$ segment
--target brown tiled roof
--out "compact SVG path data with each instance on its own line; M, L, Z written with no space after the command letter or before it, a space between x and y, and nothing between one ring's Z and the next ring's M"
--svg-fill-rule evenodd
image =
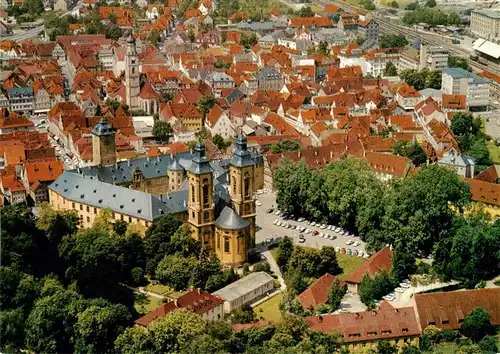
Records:
M27 163L25 166L26 176L29 183L33 183L36 181L46 182L50 182L55 180L62 174L63 170L63 165L62 161L45 161L43 162L39 162Z
M446 108L457 109L465 109L466 107L466 95L464 95L442 94L442 107Z
M183 308L194 312L199 315L203 314L224 303L224 300L216 296L200 290L193 290L181 296L177 299L164 304L151 312L135 321L136 324L146 327L152 322L158 318L164 317L169 313L178 309Z
M379 309L375 311L367 311L363 312L313 316L304 318L305 320L313 330L325 333L332 333L339 332L343 337L345 343L351 343L367 341L372 341L388 339L395 339L403 337L410 337L419 336L421 333L413 306L395 309Z
M500 178L500 165L492 165L474 177L475 180L479 180L492 183L496 183Z
M271 135L269 136L248 136L247 139L249 146L257 145L261 146L265 146L274 144L280 141L284 140L299 141L300 137L296 135Z
M418 294L414 295L418 320L422 329L430 325L434 325L442 329L459 329L462 322L473 309L480 307L487 311L490 315L490 322L496 326L500 325L500 288L489 288L487 289L482 289L459 291L424 294Z
M319 304L323 304L327 302L328 298L328 294L329 290L336 278L330 274L326 273L310 285L305 291L298 295L299 300L301 303L304 309L312 309L316 308ZM341 286L346 286L346 284L342 281L340 281Z
M139 97L143 99L150 100L158 99L159 97L158 93L155 92L150 83L146 82L141 89L139 95Z
M6 109L0 109L0 128L5 129L9 129L26 127L30 127L34 126L34 123L24 116L16 113L12 112L7 113Z
M369 163L373 171L377 173L388 174L393 175L399 177L403 177L407 174L408 170L411 165L411 160L405 157L401 156L394 155L375 152L367 152L365 156Z
M481 180L473 179L466 178L465 181L470 185L471 199L474 201L480 202L493 205L500 206L500 184L493 183L487 182Z
M387 247L374 254L366 261L352 273L347 276L345 280L346 283L350 283L359 284L366 273L367 273L372 277L377 273L384 270L389 271L392 269L392 251Z
M221 116L223 112L223 111L217 103L216 105L214 105L210 111L206 116L206 121L210 127L213 127L217 122Z
M280 116L272 112L268 114L264 120L264 124L265 123L273 127L279 134L288 135L295 135L299 136L300 135L297 130L296 130L289 124Z
M329 4L324 6L324 12L330 14L335 14L342 10L341 9L340 7L333 4Z

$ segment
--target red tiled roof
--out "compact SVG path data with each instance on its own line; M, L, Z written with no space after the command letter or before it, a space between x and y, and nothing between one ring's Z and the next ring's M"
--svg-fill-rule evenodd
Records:
M392 251L387 247L374 254L366 261L359 267L353 272L348 275L345 280L346 283L350 283L359 284L366 273L367 273L372 277L377 273L384 270L389 271L392 269Z
M181 308L184 308L194 312L200 315L205 313L218 306L223 304L224 300L207 292L199 290L193 290L181 296L177 299L164 304L151 312L135 321L136 324L146 327L152 322L158 318L164 317L169 313Z
M62 161L44 161L40 162L27 163L25 166L26 176L30 184L36 181L46 182L50 182L55 180L62 174L63 170L63 165Z
M6 109L1 108L0 111L0 129L8 129L21 128L30 127L34 126L34 123L24 116L13 112L6 113Z
M147 100L151 100L158 99L159 97L158 93L155 92L153 88L149 82L146 82L141 89L139 95L140 98Z
M423 329L430 325L434 325L442 329L451 329L455 330L460 328L462 322L472 310L479 307L482 308L490 314L490 322L496 326L500 325L500 288L490 288L486 289L482 289L424 294L414 294L416 309L421 328Z
M305 291L298 295L299 300L301 303L304 309L312 309L316 308L319 304L323 304L327 302L328 298L328 292L336 278L330 274L326 273L309 286ZM346 284L342 281L340 281L341 286L346 286Z
M475 180L479 180L492 183L496 183L500 178L500 165L492 165L474 177Z
M446 108L457 109L465 109L466 107L466 95L462 95L442 94L442 107Z
M367 152L365 156L369 163L373 171L377 173L388 174L393 175L399 177L403 177L406 175L411 164L411 160L405 157L389 154L380 153L376 152Z
M367 341L372 341L388 339L396 339L402 337L415 337L420 335L421 331L413 307L385 309L380 308L375 311L368 311L352 313L335 314L306 317L305 320L313 330L325 333L341 333L346 344Z
M300 135L298 131L296 130L290 125L281 117L278 115L274 113L269 113L264 120L264 124L265 123L271 126L281 135L281 134L286 135Z
M497 206L500 206L500 184L487 182L481 180L473 179L466 178L465 181L470 185L471 198L473 201L480 202Z
M223 111L219 105L217 104L215 104L210 111L206 116L206 121L210 127L213 127L217 122L221 116L223 112Z

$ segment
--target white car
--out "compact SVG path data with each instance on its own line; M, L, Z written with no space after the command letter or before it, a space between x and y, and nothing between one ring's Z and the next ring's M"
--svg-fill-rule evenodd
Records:
M359 251L358 255L359 257L363 257L364 256L364 252L363 251Z
M394 301L395 299L395 297L388 295L381 297L385 300L390 301Z
M281 214L280 213L279 209L278 211L277 209L274 214L277 215Z
M322 224L321 226L320 224L320 229L325 229L326 227L326 225Z
M316 222L313 221L313 223L312 221L310 225L314 227L315 225L316 227Z
M340 247L336 246L338 247L335 247L335 250L337 253L340 252Z
M402 293L406 290L405 289L401 287L398 287L394 289L395 292Z
M367 259L368 258L371 256L369 254L365 252L363 256L363 258Z
M282 221L278 220L276 224L277 226L281 226L282 225Z
M306 219L304 217L300 217L298 220L298 222L302 222Z
M278 225L276 224L280 221L276 219L277 220L274 220L273 224L276 225Z
M263 204L259 201L257 201L254 203L258 206L261 206Z
M401 287L407 289L411 287L411 285L407 283L403 283L403 282L399 284L400 286Z
M312 231L310 229L306 229L305 232L306 234L310 234Z
M352 240L348 240L344 243L346 243L346 245L350 245L354 243L353 242Z
M359 241L355 241L353 244L353 247L357 247L361 244L360 243Z

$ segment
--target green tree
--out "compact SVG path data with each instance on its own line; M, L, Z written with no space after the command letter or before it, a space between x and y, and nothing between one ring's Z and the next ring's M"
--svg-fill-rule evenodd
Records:
M200 316L191 311L184 309L180 309L170 313L166 316L155 321L148 327L152 335L152 339L154 346L158 352L169 353L179 353L185 352L185 350L193 339L205 333L206 329L206 323Z
M428 255L432 252L434 244L443 238L451 228L453 218L456 212L460 212L470 201L470 195L469 186L458 177L455 172L437 165L431 165L424 168L402 181L397 181L392 184L393 189L384 202L385 206L385 211L382 222L383 231L379 236L378 244L392 244L397 249L414 254ZM375 245L378 243L373 240L369 241Z
M418 2L413 2L409 4L404 8L407 10L412 11L416 10L418 6Z
M43 1L41 0L27 0L23 2L23 6L27 9L29 14L33 16L37 16L43 12L44 12L44 8Z
M213 95L205 95L198 101L197 106L198 109L202 114L205 119L207 113L217 104L217 101Z
M212 139L212 142L216 145L219 150L224 151L227 149L228 145L222 136L218 134L215 134Z
M382 354L394 354L399 352L397 347L396 346L391 344L390 341L379 341L377 344L377 353Z
M395 278L399 281L401 281L408 278L408 276L416 271L416 262L415 257L409 253L402 251L396 250L393 252L392 263L392 273Z
M286 140L283 140L271 145L270 149L271 153L276 154L285 152L290 151L298 151L300 148L300 144L298 141Z
M191 42L194 42L195 38L195 34L192 28L189 28L188 32L188 36Z
M482 308L475 308L472 312L468 314L461 325L461 332L466 336L470 338L475 342L477 342L487 335L494 333L494 328L490 321L490 314Z
M148 36L148 39L152 46L153 45L155 48L161 40L161 36L159 32L157 30L153 29L154 30L151 30Z
M324 41L320 41L319 45L318 46L318 50L317 50L319 54L327 55L329 52L329 47L328 42Z
M436 0L427 0L426 5L424 6L431 8L436 7L437 3L436 4Z
M395 65L391 62L387 62L385 67L384 70L383 75L386 76L397 76L397 69Z
M456 67L461 68L465 70L472 71L469 69L471 69L466 58L462 57L458 57L450 55L448 58L448 67L452 68Z
M240 44L246 47L246 48L250 48L254 46L254 45L258 43L258 39L256 33L246 34L248 33L243 32L240 39Z
M380 36L379 41L379 46L382 48L394 48L403 47L409 44L408 40L403 35L399 35L388 34Z
M315 15L315 14L312 10L310 6L304 6L297 12L297 16L302 17L314 17Z
M391 7L394 8L399 8L399 5L397 1L392 1L390 4Z
M403 17L402 21L407 25L412 25L424 22L434 26L439 25L460 25L460 17L457 13L452 11L446 12L440 9L436 8L423 7L423 8L416 6L415 10L410 12L406 12Z
M110 15L109 13L108 19L110 22L116 25L117 21L117 17L115 13L111 13Z
M122 334L120 334L117 338L114 344L115 351L119 353L125 354L148 353L159 353L155 349L151 332L144 328L139 326L128 327Z
M197 262L196 258L192 256L186 257L176 254L166 255L164 259L158 263L155 275L158 280L163 284L169 285L176 290L184 290L186 289L193 272L196 266Z
M373 289L373 281L369 274L367 272L363 277L360 282L359 291L360 300L368 307L372 307L374 302L375 296Z
M419 166L427 161L427 155L419 143L415 141L412 145L410 142L404 140L400 140L395 143L393 152L394 154L406 157L412 160L412 162L415 166Z
M245 305L241 307L236 309L231 312L231 322L234 324L242 324L251 323L255 321L256 319L255 313L254 313L252 308L248 305Z
M288 237L286 236L279 242L278 246L276 263L277 263L279 267L283 272L286 271L287 267L288 260L291 258L294 248L292 240Z
M324 274L328 273L332 275L336 275L342 273L342 268L339 266L336 254L335 248L330 246L323 246L319 252L319 256L320 260L316 271L316 275L320 276Z
M334 311L340 308L341 302L347 292L347 288L346 286L342 286L339 280L335 279L330 288L328 292L328 299L327 303L331 306L332 310L333 311Z
M158 120L154 122L153 130L152 133L154 138L159 141L164 143L168 143L171 136L172 136L173 132L171 125L167 122Z
M111 352L113 348L114 342L118 336L123 332L129 323L131 316L126 307L120 304L111 304L104 306L100 306L95 304L88 307L77 315L77 320L74 329L75 333L74 338L75 352L82 353Z

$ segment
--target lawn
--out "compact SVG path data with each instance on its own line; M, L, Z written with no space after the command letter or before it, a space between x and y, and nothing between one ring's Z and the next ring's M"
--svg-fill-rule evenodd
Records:
M361 257L353 256L341 253L337 253L337 258L339 265L343 268L343 272L340 276L344 276L351 273L357 269L359 267L367 260Z
M160 284L148 284L144 289L151 292L170 298L176 298L183 294L181 293L183 292L176 291L168 286Z
M163 302L161 299L143 294L139 293L135 293L134 296L134 307L138 313L142 314L146 314L151 311L159 307Z
M491 159L494 164L500 164L500 147L495 145L493 141L488 141L487 144L487 148L489 152L490 156Z
M281 292L279 294L262 303L254 308L253 310L256 314L258 318L277 323L281 321L281 313L279 307L279 305L283 296Z

